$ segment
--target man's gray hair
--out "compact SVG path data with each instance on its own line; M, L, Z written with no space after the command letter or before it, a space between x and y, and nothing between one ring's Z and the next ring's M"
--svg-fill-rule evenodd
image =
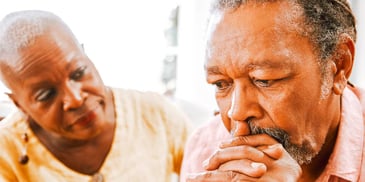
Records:
M286 0L297 5L301 8L304 19L303 29L307 32L303 32L304 35L308 36L318 54L320 60L324 60L333 54L333 52L337 44L340 40L340 35L344 33L348 34L356 42L356 24L354 15L347 0ZM211 10L213 14L216 11L233 10L249 2L260 3L268 2L285 1L285 0L212 0Z

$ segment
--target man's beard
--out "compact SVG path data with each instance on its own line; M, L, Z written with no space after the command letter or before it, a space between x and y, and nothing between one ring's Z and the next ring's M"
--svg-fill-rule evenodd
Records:
M281 143L286 150L291 156L294 159L301 165L304 164L309 164L311 161L317 154L311 147L309 143L310 142L305 142L301 145L297 145L290 142L290 137L287 132L279 128L263 128L256 126L251 122L248 122L250 129L252 135L257 134L266 134L274 138L275 139L280 143Z

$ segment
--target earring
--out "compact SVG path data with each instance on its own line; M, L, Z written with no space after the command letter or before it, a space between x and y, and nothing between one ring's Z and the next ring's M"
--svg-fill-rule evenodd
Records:
M19 159L19 162L24 165L27 164L28 160L29 162L29 158L27 154L27 147L28 137L27 133L23 133L25 134L22 134L22 139L25 144L25 146Z
M29 162L29 158L27 154L27 145L29 138L27 133L25 133L27 132L23 133L21 137L24 143L24 145L25 145L21 155L19 158L19 160L20 164L24 165L27 164L28 160Z

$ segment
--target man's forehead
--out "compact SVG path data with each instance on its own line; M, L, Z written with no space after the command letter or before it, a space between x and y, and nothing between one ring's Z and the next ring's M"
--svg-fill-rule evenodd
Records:
M276 1L274 2L266 3L262 4L258 3L248 3L244 4L233 10L230 9L217 11L211 14L209 21L208 28L208 36L212 34L215 31L221 30L228 31L242 31L252 27L249 25L253 25L261 29L270 29L274 30L280 27L284 27L289 30L293 30L298 31L298 29L302 30L304 25L303 9L299 5L285 1ZM235 37L234 32L230 32L232 36Z
M301 27L303 23L301 13L296 7L292 7L292 4L280 4L278 1L278 4L270 3L263 6L251 5L243 6L234 11L221 12L215 14L211 22L209 36L206 49L206 66L208 67L223 64L219 66L229 66L231 61L237 60L243 67L243 63L252 64L251 68L260 68L281 69L297 63L304 58L305 53L312 53L313 48L309 38L303 35ZM287 12L280 12L280 8L285 8L288 12L292 12L292 15L286 15ZM216 68L208 70L213 73L218 71ZM295 46L300 44L301 47Z
M283 46L284 42L283 37L289 40L289 35L293 39L299 37L303 37L304 28L301 14L301 10L298 10L297 7L292 7L292 4L269 3L269 4L260 6L254 5L249 5L243 6L234 11L222 11L213 14L211 18L207 33L207 57L214 52L218 53L220 46L224 46L229 43L236 42L235 46L243 48L250 46L262 46L261 43L268 44L273 44L270 46ZM289 11L292 15L286 15L289 13L280 11L281 7Z

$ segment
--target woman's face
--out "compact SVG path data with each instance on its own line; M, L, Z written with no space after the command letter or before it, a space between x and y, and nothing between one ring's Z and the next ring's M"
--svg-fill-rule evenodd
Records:
M70 139L88 139L98 134L106 121L106 102L107 94L106 89L95 67L70 33L61 29L54 29L36 38L35 42L32 46L22 49L19 53L17 61L17 66L14 70L12 77L6 79L9 81L12 92L10 96L19 108L44 129L48 131Z

